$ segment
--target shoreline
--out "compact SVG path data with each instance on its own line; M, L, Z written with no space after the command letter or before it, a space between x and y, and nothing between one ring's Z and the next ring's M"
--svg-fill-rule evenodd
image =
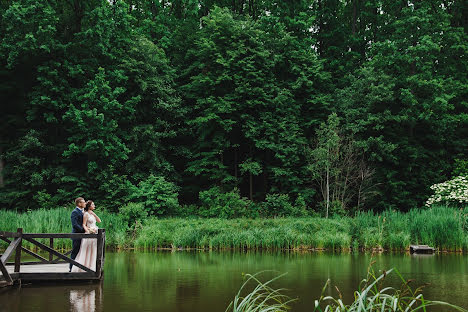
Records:
M468 208L463 210L443 207L429 209L415 209L407 213L388 211L377 214L370 212L360 213L352 216L329 218L311 217L259 218L255 219L187 218L178 217L168 218L149 217L142 219L134 218L126 219L120 214L103 211L97 212L103 221L99 226L106 229L106 244L109 249L133 250L245 250L294 251L363 252L409 252L410 245L427 245L436 249L437 253L468 253ZM57 208L47 210L41 209L25 213L17 213L13 211L0 211L0 231L14 232L20 227L27 233L67 233L72 232L69 223L70 209ZM56 249L71 249L71 239L58 239L55 243ZM22 245L27 248L35 248L25 241ZM6 248L7 244L0 241L0 248ZM42 220L47 220L48 226L44 226Z
M311 247L309 248L283 248L279 249L265 248L206 248L188 247L182 248L162 247L152 248L130 247L106 246L106 251L113 252L150 252L155 253L163 251L164 252L190 252L194 251L205 252L237 252L241 253L254 252L266 253L273 252L311 253L319 253L323 252L326 253L349 254L403 254L419 256L427 256L451 254L464 255L468 255L468 250L437 250L430 254L423 254L410 253L410 248L402 250L378 248L362 249L355 251L351 248L338 249L316 248ZM30 251L41 254L48 254L48 252L35 248L32 249L26 248ZM71 249L60 249L57 251L65 252ZM4 252L6 248L0 248L0 253Z

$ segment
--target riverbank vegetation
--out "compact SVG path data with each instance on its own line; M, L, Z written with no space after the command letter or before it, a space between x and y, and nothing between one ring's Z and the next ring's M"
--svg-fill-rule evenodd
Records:
M336 250L366 250L379 249L402 251L407 250L410 244L426 244L437 248L442 251L468 251L468 210L441 206L427 209L415 209L405 213L394 211L386 211L379 214L368 212L357 213L354 217L338 216L326 219L321 217L249 218L222 219L218 218L162 218L141 216L125 209L119 214L97 211L103 221L100 226L106 229L107 246L117 248L137 248L144 249L167 248L179 249L192 248L210 249L267 250L292 249L299 250L319 249ZM27 232L51 233L71 232L69 220L72 207L67 208L43 209L22 213L10 211L0 211L0 229L15 232L17 227L22 227ZM58 240L58 247L69 248L71 244L70 240Z

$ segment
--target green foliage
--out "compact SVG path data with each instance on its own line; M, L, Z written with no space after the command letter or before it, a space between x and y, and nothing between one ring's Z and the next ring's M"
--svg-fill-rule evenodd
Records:
M410 244L427 244L443 250L454 251L468 250L468 209L462 210L444 207L438 207L425 210L417 209L405 214L397 211L386 211L379 215L361 212L354 217L338 217L326 219L318 217L296 218L291 217L270 219L262 218L251 219L243 218L226 219L216 218L168 218L146 217L147 212L141 203L130 203L119 208L120 213L112 213L100 208L96 212L103 221L99 226L106 229L107 245L111 247L152 249L157 248L185 248L275 250L287 249L302 250L319 249L338 250L383 248L389 250L408 250ZM14 231L21 226L25 232L40 233L70 233L70 215L75 206L71 204L67 208L39 209L24 213L0 209L0 229L7 231ZM72 243L69 239L57 240L58 248L70 248ZM0 246L7 247L4 242Z
M151 175L148 178L140 182L135 188L129 198L132 201L138 204L142 204L148 215L170 215L174 213L179 205L177 188L175 184L167 180L163 177Z
M148 216L148 212L145 208L145 206L141 203L133 203L131 202L119 208L119 214L125 223L131 228L135 228L137 223L141 225Z
M71 233L71 223L70 219L71 213L75 207L74 203L66 206L68 207L54 208L51 205L46 208L37 209L22 213L16 211L6 210L0 210L0 230L10 232L16 232L18 228L23 228L24 233ZM103 222L96 224L101 228L106 228L106 245L109 247L123 247L128 241L128 237L126 233L127 229L127 224L120 215L97 208L96 212ZM61 249L71 249L72 245L72 241L68 238L64 239L58 239L54 240L54 247ZM37 248L32 244L23 240L23 246L27 248ZM6 248L8 244L1 242L0 248ZM100 203L96 201L96 206Z
M425 310L432 306L445 310L447 309L457 311L466 312L467 310L461 307L456 306L446 302L429 300L424 297L423 293L423 287L412 289L410 286L410 281L406 281L398 271L391 269L387 271L383 271L379 276L375 274L374 270L370 267L366 278L362 280L358 288L354 293L354 301L349 304L345 304L338 288L339 299L324 294L330 289L331 280L328 280L323 287L321 297L314 302L314 310L319 312L326 311L346 312L365 311L373 312L382 311L396 311L401 312ZM249 274L244 275L246 279L240 288L234 299L229 305L226 311L256 311L260 312L275 311L287 311L291 309L290 304L299 299L292 299L288 296L283 294L286 290L282 288L275 289L270 286L273 283L284 275L280 275L271 279L266 282L262 282L259 277L264 271L253 275ZM392 271L395 271L402 283L400 288L391 287L384 285L385 280ZM254 282L254 287L247 287Z
M368 276L360 282L359 289L354 292L354 301L348 305L343 302L341 294L339 300L331 296L325 296L325 290L329 287L330 281L329 279L323 288L321 297L315 301L315 306L314 311L332 311L343 312L366 311L398 311L400 312L425 310L431 306L458 311L467 311L464 309L446 302L436 301L432 301L425 298L422 293L423 288L420 287L413 290L410 286L409 280L407 282L397 270L396 273L403 284L398 288L385 286L384 282L386 278L394 269L384 271L379 277L375 273L371 266L368 271Z
M459 159L455 159L454 169L452 173L454 177L455 176L462 175L467 176L468 174L468 160Z
M290 310L289 304L295 301L295 299L291 299L287 296L280 293L285 289L274 289L269 285L282 276L281 275L264 283L259 280L260 273L254 274L245 274L245 281L240 288L233 301L229 305L226 311L239 312L264 311L274 311L281 312ZM255 286L254 289L245 295L243 293L253 282Z
M47 1L18 0L0 2L0 96L3 120L0 124L0 205L23 212L46 204L64 205L77 196L98 199L109 207L117 201L128 202L136 185L154 175L176 184L183 205L196 204L198 194L217 186L228 193L236 188L259 208L267 194L288 194L292 200L303 194L308 207L320 207L322 200L327 202L326 207L351 214L354 210L393 209L405 211L422 206L431 193L430 186L466 174L468 120L466 112L468 93L468 27L464 2L434 0L415 3L402 1L264 1L177 1L168 3L148 0L124 1ZM318 179L326 172L332 177L328 198ZM304 208L288 214L303 215Z
M336 214L340 215L344 215L354 207L363 205L371 187L370 181L372 177L373 171L366 164L363 158L363 150L359 148L352 138L343 134L337 114L333 113L328 118L327 123L322 123L316 132L317 136L316 141L313 148L307 150L306 154L309 163L307 167L316 186L320 191L319 206L320 212L324 212L325 217Z
M294 208L290 201L289 195L285 194L267 194L262 206L265 215L270 216L288 216L293 214Z
M241 197L237 189L228 192L224 192L218 187L214 187L206 191L200 192L199 197L201 205L198 215L205 217L230 218L253 216L255 212L250 210L251 206L250 202L245 198Z

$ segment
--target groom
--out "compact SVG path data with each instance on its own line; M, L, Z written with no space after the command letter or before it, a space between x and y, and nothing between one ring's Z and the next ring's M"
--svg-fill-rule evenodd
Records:
M75 201L76 208L72 211L71 216L72 229L72 233L84 233L85 231L83 227L83 217L84 209L86 205L84 198L78 196ZM72 246L71 259L75 260L76 257L80 249L81 243L81 239L72 239ZM70 273L72 268L72 264L70 262Z

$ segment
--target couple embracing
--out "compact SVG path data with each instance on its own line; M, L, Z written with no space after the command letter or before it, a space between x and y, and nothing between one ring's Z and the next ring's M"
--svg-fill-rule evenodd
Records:
M98 229L96 222L101 222L101 219L94 213L95 207L94 202L90 200L86 201L82 197L78 197L75 201L76 207L71 214L72 233L82 233L93 234L97 233ZM71 259L72 259L94 271L96 270L97 244L97 239L72 239L72 246ZM70 264L70 272L85 272L76 266L72 268L73 264Z

